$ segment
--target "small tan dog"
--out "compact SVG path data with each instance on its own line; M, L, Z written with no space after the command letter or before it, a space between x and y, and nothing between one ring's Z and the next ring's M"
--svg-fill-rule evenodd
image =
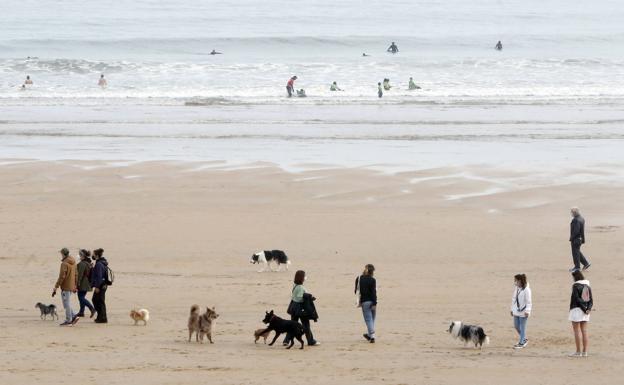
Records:
M220 316L216 312L215 307L211 308L206 308L206 312L200 315L200 310L199 305L192 305L190 311L188 322L189 337L188 341L191 342L192 335L195 333L197 343L198 342L203 343L204 336L208 337L209 342L213 344L212 337L212 333L215 320Z
M270 332L270 330L268 331L264 328L260 328L262 329L258 329L254 332L255 342L253 343L257 343L257 342L261 337L264 338L264 342L266 345L266 341L269 336Z
M149 321L149 311L146 309L134 309L130 311L130 316L134 321L134 325L136 326L137 325L139 321L141 321L145 324L143 325L146 326L148 321Z

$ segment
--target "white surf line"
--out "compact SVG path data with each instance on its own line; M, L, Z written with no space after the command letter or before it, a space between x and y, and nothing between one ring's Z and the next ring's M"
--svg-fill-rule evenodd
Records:
M462 199L478 197L493 195L498 193L510 191L511 190L499 187L493 187L495 188L490 188L479 192L463 194L444 195L445 200L451 201L456 200L462 200Z

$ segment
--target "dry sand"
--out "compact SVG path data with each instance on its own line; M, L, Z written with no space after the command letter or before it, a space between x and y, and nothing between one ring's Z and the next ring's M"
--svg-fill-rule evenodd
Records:
M388 175L357 169L312 170L294 175L264 163L248 169L203 168L196 164L143 163L121 168L100 163L34 162L6 165L0 169L0 255L2 298L0 305L0 384L185 384L189 383L250 384L619 384L624 376L622 320L624 190L616 186L569 185L544 187L480 196L496 186L459 177L439 178L462 170L444 170ZM109 325L97 325L85 319L73 328L60 328L57 322L40 320L34 304L39 301L61 305L60 298L49 298L61 261L57 250L65 246L71 249L103 247L117 280L108 292ZM575 348L567 319L571 280L567 270L571 266L568 238L568 207L579 204L589 223L585 252L594 263L588 275L594 289L595 309L590 326L592 355L584 360L566 357ZM253 343L253 331L260 327L265 309L285 315L294 269L308 272L307 289L316 296L320 320L312 327L322 345L300 351ZM360 311L354 306L353 281L365 263L375 263L379 290L377 345L366 344L361 335L365 330ZM533 290L534 310L528 325L529 348L517 352L510 347L517 341L509 311L514 273L526 272ZM215 306L220 314L213 345L187 343L186 319L193 303ZM492 344L481 351L465 348L446 334L449 319L484 325ZM247 260L254 251L274 248L285 249L293 262L290 273L260 273ZM133 326L127 312L134 307L146 307L152 314L148 327ZM447 200L462 194L477 194L470 198Z

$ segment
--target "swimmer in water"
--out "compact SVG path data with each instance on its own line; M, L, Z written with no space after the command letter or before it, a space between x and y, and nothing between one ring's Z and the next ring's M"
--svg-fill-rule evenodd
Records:
M503 48L501 41L498 41L496 45L495 44L495 49L501 51Z
M337 82L335 81L331 84L330 89L330 91L344 91L341 89L337 86Z
M294 92L294 81L297 80L297 76L292 76L287 83L287 86L286 86L288 97L292 97L292 96Z
M301 90L297 90L297 96L300 97L307 97L307 96L304 89L299 89Z
M378 97L381 98L383 97L383 92L382 83L380 82L378 82Z
M421 87L415 84L412 77L411 78L410 76L409 81L408 89L411 90L421 89Z
M383 86L384 90L388 91L388 89L389 91L392 87L389 82L390 80L387 78L385 78L383 82Z
M24 85L33 85L33 81L31 80L30 76L27 75L26 79L24 83Z
M24 84L22 84L20 88L21 91L25 91L26 89L26 85Z
M367 57L372 56L366 53L362 53L362 57Z
M222 54L221 52L217 52L217 51L213 49L210 53L210 55L217 55Z
M388 47L387 52L389 52L395 54L399 52L398 46L394 43L396 42L392 42L390 46Z
M98 85L102 88L106 88L107 86L107 81L104 77L104 74L101 74L101 76L98 82Z

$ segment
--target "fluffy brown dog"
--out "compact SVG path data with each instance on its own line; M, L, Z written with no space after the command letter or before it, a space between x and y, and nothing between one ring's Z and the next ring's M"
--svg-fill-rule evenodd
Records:
M188 341L191 342L191 337L194 332L196 336L196 341L199 342L199 326L200 310L199 305L196 304L191 306L190 311L190 315L188 321L189 338Z
M264 342L266 345L266 341L269 336L270 332L271 331L266 331L265 327L260 329L258 329L254 332L255 342L253 343L257 343L257 342L261 337L264 338Z
M199 342L203 343L204 334L212 345L213 341L212 340L212 335L213 327L217 318L220 316L216 312L215 307L211 308L206 307L206 312L199 317Z
M139 321L141 321L145 324L143 325L146 326L149 319L149 311L146 309L134 309L130 311L130 316L133 320L134 321L134 325L137 325Z

